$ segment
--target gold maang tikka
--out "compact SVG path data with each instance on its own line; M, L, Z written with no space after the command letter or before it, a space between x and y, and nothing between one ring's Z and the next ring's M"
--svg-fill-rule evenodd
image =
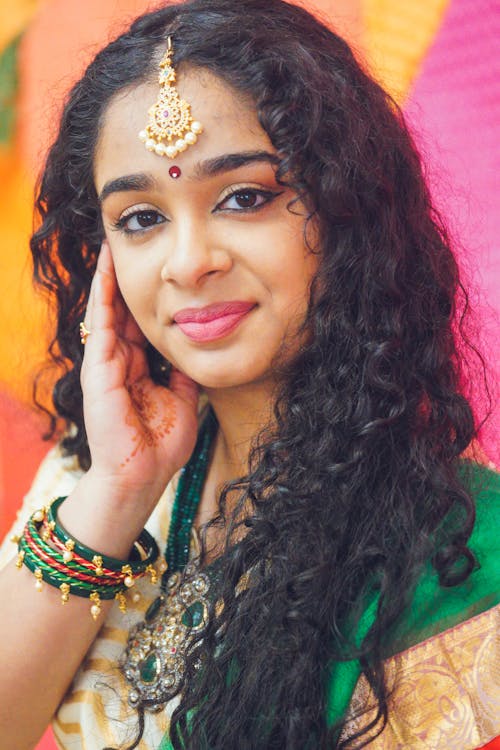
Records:
M156 102L148 111L149 119L147 127L139 133L139 137L147 149L161 156L165 155L172 159L189 146L196 143L198 135L204 130L200 122L193 120L189 103L181 99L175 86L176 74L172 64L173 49L171 37L168 37L167 50L159 66L160 70L159 75L160 91Z

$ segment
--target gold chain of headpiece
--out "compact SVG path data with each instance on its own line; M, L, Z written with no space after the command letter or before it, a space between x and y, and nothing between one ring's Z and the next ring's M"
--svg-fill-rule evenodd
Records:
M139 133L139 137L147 149L161 156L165 155L172 159L191 145L195 144L198 136L203 130L201 123L192 119L190 104L181 98L175 86L176 74L172 62L173 51L172 40L168 37L167 50L160 64L159 80L160 90L157 100L153 106L148 110L149 119L147 127Z

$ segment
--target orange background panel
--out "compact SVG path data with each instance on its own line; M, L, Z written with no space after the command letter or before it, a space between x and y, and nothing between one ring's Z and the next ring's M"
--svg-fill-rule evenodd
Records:
M19 34L24 30L36 11L39 4L39 0L17 0L10 2L3 0L0 6L0 52L6 46Z
M38 415L4 393L0 393L0 540L4 536L13 523L18 505L12 502L12 498L18 498L26 493L31 483L33 476L40 461L50 448L50 444L41 440L40 436L45 426Z
M426 52L434 40L451 0L425 0L425 2L412 0L361 0L367 57L370 68L387 90L400 102L404 99L419 69Z

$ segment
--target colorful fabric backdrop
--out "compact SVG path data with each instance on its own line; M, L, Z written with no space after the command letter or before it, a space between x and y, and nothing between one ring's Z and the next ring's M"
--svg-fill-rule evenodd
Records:
M500 9L495 0L386 0L317 0L303 3L323 17L350 41L368 67L401 103L414 128L416 138L426 158L428 178L437 203L447 217L467 280L472 284L472 301L478 317L476 341L487 355L491 371L493 405L498 372L500 301L499 213L495 209L499 188L498 124L500 112L500 72L499 67ZM31 286L28 242L32 221L33 190L46 148L53 136L64 95L98 48L121 31L136 14L156 4L140 0L36 0L0 1L0 269L2 285L0 304L0 532L5 533L32 478L35 467L49 446L40 439L44 424L31 408L32 378L43 363L51 320L43 300L35 295ZM482 460L500 462L498 439L500 416L495 408L481 435ZM53 741L48 733L37 750L53 750ZM476 395L477 409L484 411L484 399Z

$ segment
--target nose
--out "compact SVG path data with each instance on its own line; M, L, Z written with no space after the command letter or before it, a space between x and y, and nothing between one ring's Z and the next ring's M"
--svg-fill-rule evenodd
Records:
M192 222L185 222L174 227L169 239L161 272L161 277L163 281L180 287L193 288L199 287L209 277L217 273L226 273L231 269L232 265L231 253L218 238L209 233L207 226Z

